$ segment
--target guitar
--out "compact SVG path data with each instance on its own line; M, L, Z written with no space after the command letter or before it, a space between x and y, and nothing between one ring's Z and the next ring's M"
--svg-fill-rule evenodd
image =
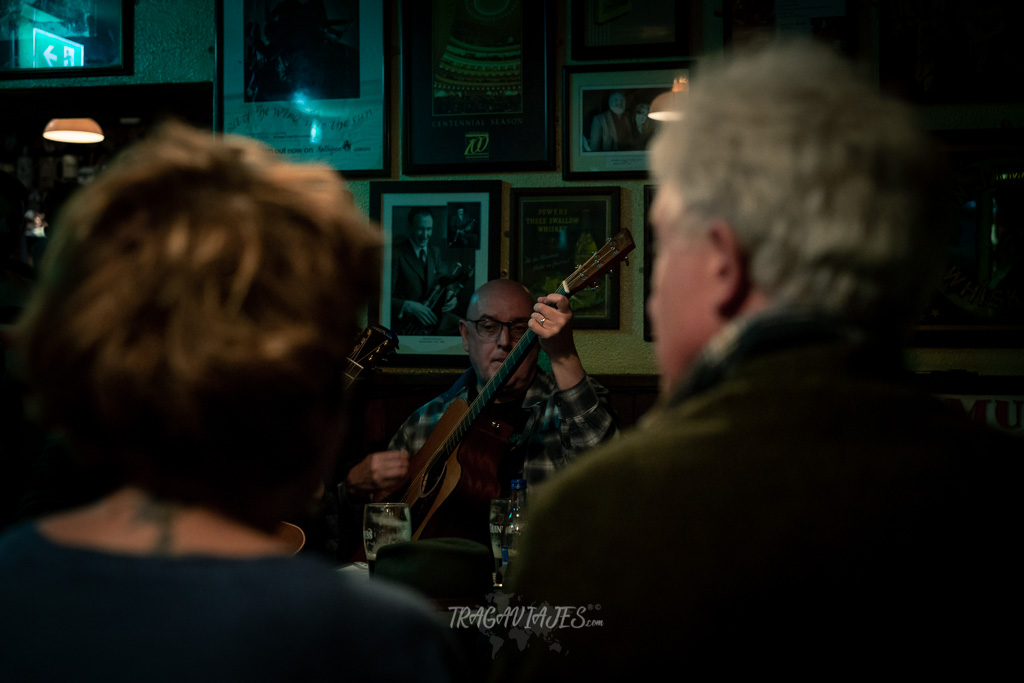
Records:
M459 484L463 469L458 458L459 448L476 419L516 371L538 340L536 333L528 329L492 377L481 389L476 399L470 404L458 398L448 408L421 449L411 458L409 470L414 473L408 485L393 498L410 506L414 530L412 537L416 541L444 502ZM634 249L635 245L628 229L622 229L560 284L557 293L570 297L577 292L589 287Z
M344 373L346 390L350 388L362 372L374 367L386 359L393 350L398 348L398 338L388 329L378 325L369 325L362 333L354 348L347 358L346 367Z
M437 321L433 326L428 328L414 318L407 323L402 329L402 334L410 335L433 334L441 321L443 304L452 296L457 296L464 286L466 281L470 281L475 271L473 265L465 269L461 263L456 263L455 267L450 274L440 277L431 292L421 303L430 309L437 316Z
M350 389L362 373L375 367L387 359L392 352L398 348L398 338L387 328L377 325L371 325L364 329L354 347L346 359L346 367L344 371L344 383L346 391ZM286 521L281 521L275 534L281 539L288 543L295 554L306 545L306 534L301 525ZM312 528L316 527L313 518L307 515L300 521ZM314 496L314 500L320 500L325 492L327 483L323 483L320 489Z

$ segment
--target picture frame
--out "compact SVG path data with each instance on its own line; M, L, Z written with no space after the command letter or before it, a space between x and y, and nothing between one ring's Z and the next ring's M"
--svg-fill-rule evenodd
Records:
M528 288L536 298L556 291L560 283L620 229L620 188L615 186L601 187L537 188L511 188L510 193L510 276ZM619 273L617 269L605 276L604 283L594 290L583 290L572 297L574 329L620 329L620 292Z
M368 0L322 0L325 16L288 14L276 0L217 0L217 62L215 92L215 130L258 139L293 161L325 163L350 179L390 176L389 113L387 92L389 81L389 25L386 4Z
M640 63L621 65L588 65L564 67L563 131L562 150L563 154L562 175L565 180L609 178L647 178L647 146L660 123L645 117L640 128L643 105L648 109L655 96L671 89L674 77L690 77L690 61L671 63Z
M771 0L725 0L722 4L723 44L727 49L752 47L773 40L781 36L800 36L826 42L851 58L858 57L871 41L866 34L862 35L863 26L871 21L871 10L865 0L832 0L826 3L819 0L788 0L784 4Z
M474 181L370 181L370 218L381 226L383 241L380 298L369 307L369 318L398 335L399 342L392 365L407 366L465 366L467 362L457 321L465 316L470 296L480 285L499 276L502 181L478 180ZM430 218L431 228L426 237L427 263L422 265L415 255L414 232L425 225L425 212ZM435 317L432 323L425 318L417 304L430 308ZM450 298L455 302L450 309L444 304Z
M23 0L20 8L10 22L4 21L0 27L0 80L54 78L68 78L130 75L134 73L134 24L135 2L131 0L95 0L94 16L87 20L69 4L54 3L43 8Z
M570 34L571 54L573 61L602 60L616 60L677 57L688 55L690 51L690 28L692 4L689 0L635 0L628 2L601 0L572 0L570 7Z
M947 250L948 261L937 289L924 316L915 329L912 342L920 346L963 346L1010 347L1024 345L1024 133L1011 129L970 130L933 133L946 152L952 179L952 189L950 193Z
M403 159L403 173L412 174L540 171L556 169L553 116L553 4L548 0L510 0L499 13L478 13L474 4L445 0L422 0L402 3Z
M650 221L650 209L657 191L657 185L645 185L643 189L644 244L643 262L644 266L643 291L643 309L644 313L643 330L643 340L649 342L653 342L653 336L648 308L651 291L651 282L654 254L653 228Z
M919 105L960 105L1018 103L1024 101L1024 94L1019 89L1005 86L1019 78L1018 66L1024 53L1017 29L1024 17L1024 8L1018 3L1002 3L997 7L984 3L959 3L952 5L934 0L929 2L905 3L878 3L877 13L878 67L879 80L883 91Z

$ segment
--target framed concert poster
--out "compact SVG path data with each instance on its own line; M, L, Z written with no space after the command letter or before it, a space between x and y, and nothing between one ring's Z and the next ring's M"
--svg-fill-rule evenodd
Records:
M551 5L548 0L507 0L501 3L465 2L461 0L420 0L402 3L404 174L553 170L555 166L553 123Z
M654 97L671 88L675 77L690 77L690 69L684 61L677 64L640 63L627 65L564 66L563 156L562 177L567 180L602 178L647 178L647 147L660 123L647 116Z
M386 4L370 0L320 0L306 4L292 0L219 0L217 7L217 66L215 128L220 131L248 136L262 141L294 161L325 163L351 179L389 176L388 113L386 92L388 64Z
M953 181L947 230L947 262L938 289L914 335L914 343L924 346L1020 346L1024 341L1024 134L1010 128L972 131L946 131L935 134L947 151Z
M92 0L88 2L42 2L30 0L7 0L0 22L0 79L30 79L65 77L120 76L133 74L134 0Z
M572 60L616 60L675 57L687 55L690 49L689 38L691 3L687 0L634 0L628 3L617 0L572 0L570 8L571 50Z
M511 228L510 259L512 278L529 288L536 298L555 292L558 286L620 229L620 187L587 187L575 188L510 189L510 224ZM617 270L604 277L603 283L595 289L581 291L572 296L573 326L577 329L618 329L620 325L619 274Z
M370 218L380 225L384 243L380 300L370 308L370 319L397 334L399 345L392 365L419 365L460 366L467 363L457 322L465 317L470 297L477 287L499 275L502 183L498 181L398 181L370 183Z

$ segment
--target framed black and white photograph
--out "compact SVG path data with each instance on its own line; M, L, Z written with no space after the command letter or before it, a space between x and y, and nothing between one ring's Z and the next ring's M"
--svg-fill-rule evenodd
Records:
M947 151L953 181L947 229L947 263L936 293L915 333L915 342L920 345L953 346L1017 346L1024 343L1024 135L1011 129L946 131L936 135Z
M383 241L381 299L370 310L370 319L398 335L399 343L393 365L465 365L465 357L458 324L465 316L470 296L478 286L499 276L502 181L400 181L370 183L370 217L381 226Z
M550 170L555 168L552 70L551 3L546 0L509 0L499 3L464 2L460 0L422 0L402 3L404 174Z
M37 0L7 0L0 26L0 79L11 79L129 75L133 73L134 0L92 0L76 2L41 2Z
M647 178L647 148L660 122L648 117L652 102L659 94L671 90L674 78L690 78L689 63L653 64L568 66L564 68L563 163L563 178L567 180L593 178Z
M550 188L528 189L513 188L510 192L510 224L511 228L510 253L511 277L530 289L535 298L557 291L560 284L620 230L620 187L588 187L584 188ZM577 329L618 329L620 325L619 273L617 269L603 277L597 289L585 289L572 296L573 326Z
M388 112L386 90L388 66L388 26L384 3L373 0L320 0L306 3L299 0L218 0L218 53L215 126L219 130L259 139L295 162L324 162L350 179L389 176Z
M687 0L572 0L570 8L571 51L572 59L577 61L596 60L617 60L688 56L690 50L691 2Z

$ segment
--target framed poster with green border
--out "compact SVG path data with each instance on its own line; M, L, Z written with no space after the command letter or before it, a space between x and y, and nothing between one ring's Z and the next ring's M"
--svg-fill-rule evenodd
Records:
M569 188L511 189L510 194L510 262L512 278L525 285L536 298L557 291L559 284L581 264L585 263L600 247L619 231L620 201L620 187L577 187ZM573 325L575 329L618 329L620 325L620 301L619 274L617 269L604 277L599 287L578 292L572 297Z

